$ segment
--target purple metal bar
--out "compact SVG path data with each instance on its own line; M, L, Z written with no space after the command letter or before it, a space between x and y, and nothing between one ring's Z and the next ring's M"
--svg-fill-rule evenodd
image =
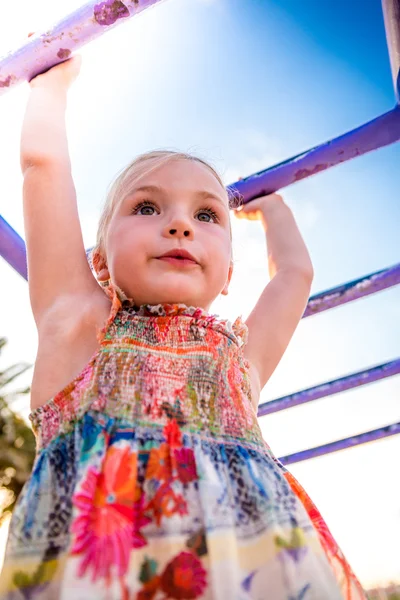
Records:
M27 280L27 272L26 249L24 241L19 235L4 219L0 214L0 255L21 275Z
M0 59L0 95L23 81L29 81L36 75L69 58L73 50L76 50L116 26L162 0L107 0L103 1L91 0L83 6L61 20L48 31L29 37L24 45Z
M397 101L398 103L400 100L400 0L382 0L382 7L388 47L390 59L393 80Z
M315 295L310 298L303 316L303 318L310 316L372 294L400 283L400 263L392 266L330 289Z
M227 187L237 190L242 196L245 203L258 197L272 193L289 185L351 159L381 147L394 143L400 139L400 109L397 105L393 110L369 122L358 128L271 167L242 179Z
M393 361L381 364L362 371L357 372L332 381L323 383L313 387L282 397L269 401L259 405L258 412L259 417L267 415L328 396L361 386L366 385L379 380L393 376L400 373L400 358Z
M323 455L359 445L390 436L395 435L400 433L400 423L394 423L394 424L363 433L347 438L312 448L279 458L280 461L285 465L296 463Z

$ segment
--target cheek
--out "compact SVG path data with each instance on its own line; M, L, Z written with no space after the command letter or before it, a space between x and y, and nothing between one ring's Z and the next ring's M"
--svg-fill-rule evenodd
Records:
M109 232L108 241L108 255L113 262L117 265L121 265L123 269L129 264L134 266L139 264L140 257L146 248L146 239L148 244L149 235L145 235L144 228L131 227L126 224L119 224Z
M113 242L120 246L137 247L143 246L151 237L151 229L145 220L141 221L140 223L127 220L125 222L121 223L115 229Z
M218 236L215 236L217 244L218 247L221 253L221 254L225 254L229 256L231 255L232 247L231 235L229 230L224 230L220 231Z
M232 249L231 240L229 231L220 231L213 235L204 243L208 251L209 262L214 270L219 272L224 271L229 267L231 259Z

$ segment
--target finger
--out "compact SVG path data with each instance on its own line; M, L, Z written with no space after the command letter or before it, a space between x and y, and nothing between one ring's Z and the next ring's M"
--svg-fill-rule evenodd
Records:
M244 204L242 208L243 212L248 213L254 213L258 211L260 207L260 204L258 200L253 200L249 202L245 204Z

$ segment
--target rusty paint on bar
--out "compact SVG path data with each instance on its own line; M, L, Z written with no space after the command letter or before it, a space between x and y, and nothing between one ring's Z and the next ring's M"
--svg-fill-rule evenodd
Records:
M28 36L26 42L21 46L0 59L0 95L7 92L17 85L25 81L29 81L38 74L46 71L55 65L69 58L72 52L100 36L121 23L164 0L106 0L102 2L91 0L84 5L58 22L48 31Z
M368 369L339 378L283 397L277 398L259 405L258 412L258 417L267 415L329 396L351 389L365 385L396 375L400 373L400 357L398 359L372 367Z
M257 173L241 179L237 182L228 186L228 189L234 189L241 194L245 203L255 198L275 192L289 185L339 164L376 149L394 143L400 139L400 109L397 105L393 110L345 134Z
M278 458L285 465L292 464L341 450L353 447L387 437L398 434L400 433L400 423L395 423L377 429L333 442Z
M367 296L400 283L400 263L338 286L315 295L310 298L303 316L304 318Z

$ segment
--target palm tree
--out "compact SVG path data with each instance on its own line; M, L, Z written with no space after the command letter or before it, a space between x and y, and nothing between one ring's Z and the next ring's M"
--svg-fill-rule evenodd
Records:
M31 428L11 407L13 396L30 393L30 387L18 390L10 394L4 393L4 387L28 370L32 366L22 363L17 363L0 372L0 493L0 526L13 509L20 493L31 472L35 456L35 438ZM7 342L7 338L0 338L0 355Z

